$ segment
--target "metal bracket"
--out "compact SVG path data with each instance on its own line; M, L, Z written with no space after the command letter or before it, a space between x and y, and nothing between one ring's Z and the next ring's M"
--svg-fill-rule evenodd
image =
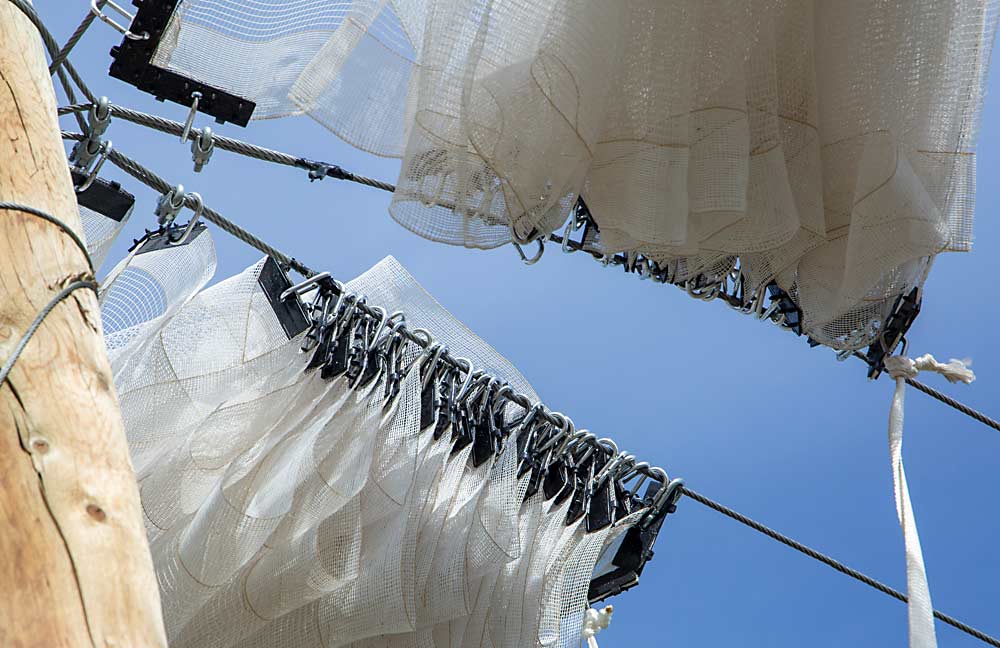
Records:
M282 299L283 293L293 286L289 277L272 257L267 257L258 277L258 282L282 328L289 340L297 336L310 326L300 300L296 295L294 299Z
M132 194L124 190L119 183L105 180L101 178L94 178L84 190L78 191L76 195L78 204L117 222L122 222L128 215L134 206L135 198ZM71 173L74 185L78 187L88 180L88 174L72 168Z
M191 108L193 92L201 93L197 107L198 111L214 117L219 124L229 122L246 127L256 106L254 102L166 69L155 66L151 62L162 36L177 5L179 0L131 0L137 10L130 29L132 33L147 33L149 38L134 40L126 37L120 45L112 48L111 55L114 59L109 71L111 76L130 84L162 101L167 100L180 104L187 108Z
M865 356L865 360L869 365L868 378L873 379L878 378L884 368L884 362L886 357L892 354L897 345L903 340L906 333L912 325L920 311L921 297L919 288L913 288L908 294L898 297L889 316L885 322L883 328L878 337L869 347Z

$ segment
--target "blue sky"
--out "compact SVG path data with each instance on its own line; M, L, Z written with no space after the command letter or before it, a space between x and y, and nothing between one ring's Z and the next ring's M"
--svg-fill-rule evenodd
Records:
M348 280L391 253L444 305L519 368L547 404L644 459L686 479L689 486L900 589L905 589L903 546L893 502L886 433L892 386L888 378L869 383L860 361L837 362L832 352L715 303L695 301L676 288L645 282L551 247L538 265L522 266L511 246L488 252L448 247L420 239L388 218L388 194L336 180L308 183L306 173L217 152L203 174L192 173L189 149L175 138L115 121L107 134L117 148L204 197L206 203L311 266ZM689 500L681 500L678 512L667 520L640 587L615 599L615 621L600 637L601 646L648 645L719 646L905 646L907 607ZM904 456L935 607L995 635L1000 634L1000 522L994 512L1000 435L911 389L907 396ZM993 81L982 121L974 252L939 256L927 283L922 313L908 336L911 355L973 358L978 381L968 386L951 386L931 375L925 381L988 413L999 414L1000 346L995 335L1000 309L988 286L1000 249L1000 225L994 217L1000 196L992 171L1000 167L1000 106ZM299 155L333 162L358 173L395 181L399 162L361 154L306 117L219 127L201 115L195 125ZM97 93L116 103L184 120L182 107L162 103L107 75L109 48L121 39L112 29L96 23L71 57ZM154 195L114 170L107 173L137 194L137 208L109 259L120 259L131 239L154 225ZM218 280L256 262L260 253L213 229L219 256ZM82 18L86 4L40 0L35 6L62 42ZM939 645L958 648L982 644L939 623Z

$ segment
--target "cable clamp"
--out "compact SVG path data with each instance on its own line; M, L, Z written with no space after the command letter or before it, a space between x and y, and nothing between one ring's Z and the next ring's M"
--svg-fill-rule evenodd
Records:
M191 147L192 157L195 172L201 172L210 159L214 151L215 144L214 139L214 135L210 127L205 127L193 138Z
M81 171L88 171L93 161L101 152L103 143L102 136L107 130L111 121L111 106L107 97L101 97L97 103L90 106L88 113L88 132L85 138L75 144L70 155L70 160L75 168Z

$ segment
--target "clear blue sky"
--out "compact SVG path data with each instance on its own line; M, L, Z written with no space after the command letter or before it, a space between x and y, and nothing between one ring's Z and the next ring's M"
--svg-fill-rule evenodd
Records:
M523 267L511 246L488 252L453 248L424 241L395 224L387 214L388 194L331 179L309 184L305 172L245 159L220 151L201 175L192 173L189 148L174 138L116 121L108 133L116 148L138 158L164 176L202 194L207 204L315 268L348 280L387 255L394 255L437 299L521 369L547 404L675 476L683 476L691 487L791 535L899 589L905 589L903 547L893 502L885 432L892 386L886 378L870 383L860 361L837 362L832 352L717 304L694 301L676 288L645 282L551 247L537 266ZM600 638L602 646L906 646L906 606L686 499L676 514L668 518L640 587L617 598L614 623ZM1000 634L1000 522L995 501L1000 435L912 390L907 395L904 455L935 607L994 634ZM972 357L979 380L970 386L951 386L931 375L926 381L987 412L1000 416L1000 345L995 334L1000 308L989 286L1000 252L1000 224L994 217L1000 198L994 170L1000 168L1000 107L992 82L981 125L975 251L938 257L927 285L922 314L909 335L911 356L930 351L940 359ZM216 131L395 182L399 162L357 152L306 117L236 126L211 124ZM162 103L107 75L109 48L121 39L111 28L95 23L72 57L95 91L115 102L183 121L184 109ZM137 207L110 260L121 258L129 240L154 224L154 195L115 171L108 172L138 195ZM62 42L82 18L87 3L39 0L35 6ZM257 252L213 228L220 259L217 280L233 274L260 258ZM982 644L939 623L939 645L957 648Z

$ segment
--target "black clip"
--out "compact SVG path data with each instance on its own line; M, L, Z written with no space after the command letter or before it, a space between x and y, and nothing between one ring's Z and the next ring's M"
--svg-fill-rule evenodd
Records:
M272 257L268 256L261 268L258 278L258 282L283 330L289 340L298 335L308 328L309 324L300 300L297 295L292 299L281 299L282 294L293 285L285 272Z
M876 380L884 369L885 358L891 355L896 347L903 339L920 312L921 301L919 288L914 287L909 293L899 296L893 306L891 313L884 323L878 338L869 346L865 358L869 366L868 378Z
M653 482L649 486L643 500L650 508L649 514L626 532L606 572L598 574L591 579L588 590L588 599L591 604L598 602L636 586L646 564L654 556L653 547L666 515L676 510L676 502L681 494L682 480L676 479L667 483Z

